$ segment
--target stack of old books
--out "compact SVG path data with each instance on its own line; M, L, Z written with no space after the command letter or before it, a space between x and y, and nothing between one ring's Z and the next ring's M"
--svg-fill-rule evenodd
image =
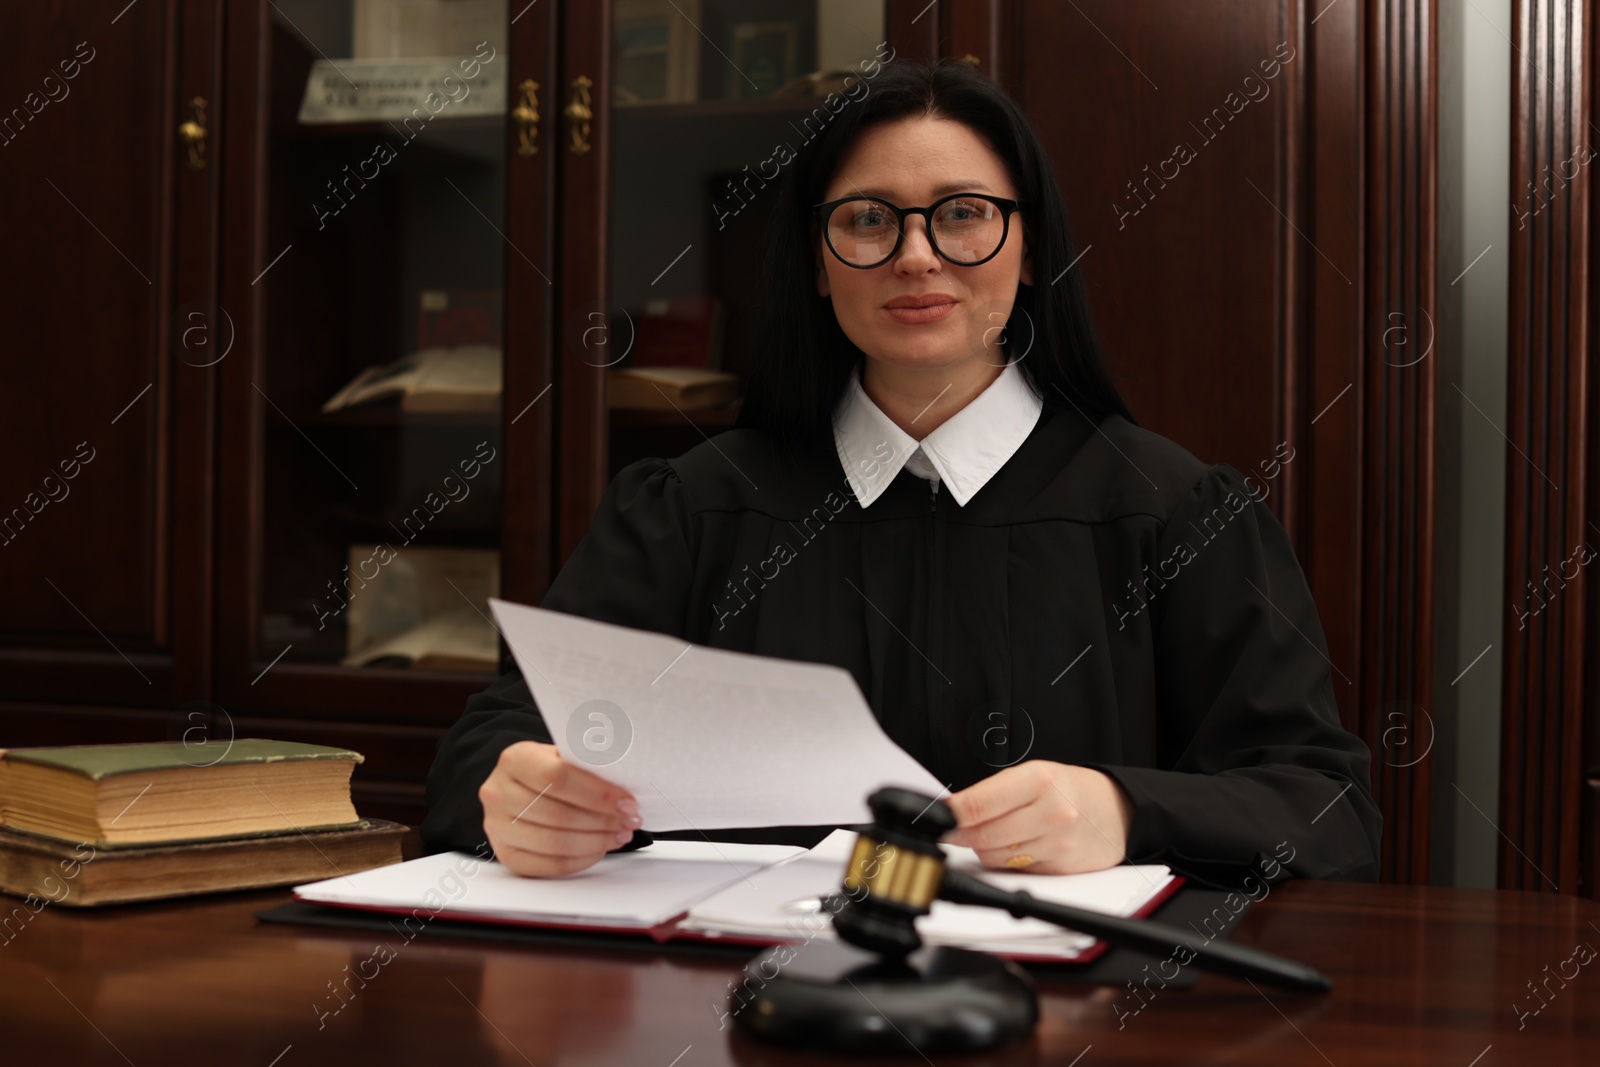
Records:
M307 882L400 862L404 826L387 821L358 819L350 798L350 777L362 755L348 750L294 742L245 739L194 746L176 742L0 750L0 891L65 905L87 906Z

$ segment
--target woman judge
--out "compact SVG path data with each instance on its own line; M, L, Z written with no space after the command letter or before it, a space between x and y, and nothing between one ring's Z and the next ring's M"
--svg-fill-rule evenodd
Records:
M838 665L852 672L886 732L945 784L960 827L945 840L973 847L988 866L1061 874L1145 861L1235 889L1251 873L1368 880L1377 878L1380 817L1369 792L1369 749L1340 725L1320 619L1285 533L1265 503L1272 479L1205 462L1135 423L1108 376L1091 327L1077 257L1049 160L1020 108L987 77L961 64L890 62L787 166L770 223L761 332L739 424L677 458L635 461L608 486L588 533L551 585L542 606L725 649ZM647 842L632 797L557 753L523 678L514 670L474 698L438 747L422 834L430 847L470 849L487 840L508 868L533 877L581 871L610 851ZM828 827L717 833L720 838L813 844Z

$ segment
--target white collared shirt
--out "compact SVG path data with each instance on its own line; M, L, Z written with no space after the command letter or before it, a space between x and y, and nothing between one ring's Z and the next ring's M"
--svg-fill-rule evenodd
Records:
M1038 421L1043 406L1013 362L1009 363L985 390L920 441L903 431L879 408L862 387L859 374L854 375L834 417L836 447L850 485L863 509L871 504L888 488L903 467L932 483L935 493L942 480L959 505L964 506L1019 449Z

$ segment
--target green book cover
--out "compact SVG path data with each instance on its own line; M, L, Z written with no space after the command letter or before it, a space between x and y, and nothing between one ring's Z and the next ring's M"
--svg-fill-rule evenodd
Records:
M64 769L97 780L118 775L159 770L307 760L350 760L359 764L364 756L351 750L298 742L257 739L239 739L231 742L213 740L201 745L187 745L182 742L138 743L7 749L2 758L12 762L25 762Z

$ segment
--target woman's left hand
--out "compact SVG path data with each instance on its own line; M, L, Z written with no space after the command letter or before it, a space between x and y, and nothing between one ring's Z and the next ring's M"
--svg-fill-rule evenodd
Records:
M1049 874L1078 873L1111 867L1124 862L1132 805L1123 790L1113 779L1096 769L1041 760L1031 760L1003 770L947 798L959 827L944 836L943 843L973 847L986 867Z

